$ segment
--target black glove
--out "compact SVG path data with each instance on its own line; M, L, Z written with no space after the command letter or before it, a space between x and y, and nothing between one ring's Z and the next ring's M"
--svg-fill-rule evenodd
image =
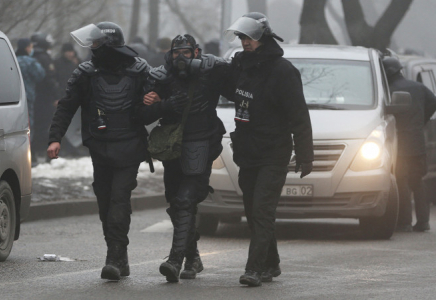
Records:
M188 97L186 93L178 93L166 99L162 100L162 106L163 110L168 111L173 111L180 114L184 112L183 111L188 101Z
M312 162L306 163L297 162L296 165L295 169L295 173L299 173L298 172L300 169L301 166L301 173L300 178L302 178L306 176L312 172L313 166Z

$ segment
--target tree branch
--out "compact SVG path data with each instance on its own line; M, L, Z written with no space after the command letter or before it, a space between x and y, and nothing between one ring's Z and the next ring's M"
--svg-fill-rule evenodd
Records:
M300 18L300 35L299 44L338 44L329 27L326 20L325 15L325 8L326 0L305 0L303 5L303 9Z
M203 45L205 41L204 39L201 35L191 24L187 19L184 14L181 10L179 4L177 0L172 1L168 0L164 0L172 12L177 15L185 28L188 32L188 33L192 33Z
M371 47L374 35L374 31L372 27L368 25L364 17L363 11L361 6L359 0L342 0L343 9L344 11L345 21L347 28L353 46L360 46Z
M382 16L375 25L374 30L375 47L383 51L389 46L392 34L395 30L407 12L413 0L392 0Z

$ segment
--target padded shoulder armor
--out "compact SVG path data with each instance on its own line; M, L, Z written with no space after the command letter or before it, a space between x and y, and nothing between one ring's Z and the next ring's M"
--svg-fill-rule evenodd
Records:
M214 68L215 66L219 65L230 64L226 60L220 57L215 56L210 54L203 54L202 56L202 60L201 71L203 72L207 72Z
M168 79L170 74L168 72L164 66L165 65L161 65L161 66L155 68L151 68L149 72L150 76L154 79L158 81L165 81Z
M66 92L67 90L67 92L71 91L72 87L78 82L84 72L82 72L80 68L76 68L72 73L70 77L67 82Z
M150 67L146 60L139 57L135 57L135 61L131 66L126 69L126 71L133 74L138 75L143 72L147 72L150 68Z
M80 64L79 63L78 69L84 73L88 75L91 75L97 72L97 70L92 61L87 61Z

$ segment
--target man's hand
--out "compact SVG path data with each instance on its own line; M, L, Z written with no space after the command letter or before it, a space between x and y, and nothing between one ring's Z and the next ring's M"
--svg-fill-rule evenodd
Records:
M301 163L297 162L296 165L295 169L295 173L299 173L298 172L300 169L301 166L301 173L300 178L302 178L306 176L312 172L313 166L312 162L306 163Z
M143 103L146 105L150 105L156 102L162 101L161 100L159 96L156 92L150 92L145 95L144 94Z
M50 159L56 159L58 158L58 154L61 148L60 143L58 142L54 142L50 144L47 150L47 154Z

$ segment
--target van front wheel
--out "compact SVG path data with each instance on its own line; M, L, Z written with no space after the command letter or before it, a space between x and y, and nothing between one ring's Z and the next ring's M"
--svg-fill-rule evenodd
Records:
M0 181L0 261L5 261L9 255L11 251L14 239L15 234L16 222L16 218L15 203L13 193L8 183L4 181Z
M384 215L379 217L368 217L359 219L360 226L366 238L375 239L390 239L394 232L396 227L398 216L398 209L399 203L397 186L395 178L392 174L391 176L391 185L388 198L388 201Z

